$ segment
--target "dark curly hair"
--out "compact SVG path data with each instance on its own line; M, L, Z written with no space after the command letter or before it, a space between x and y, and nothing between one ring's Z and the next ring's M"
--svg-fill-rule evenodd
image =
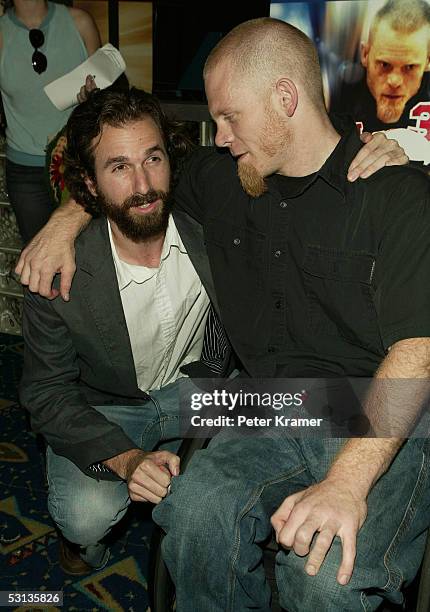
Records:
M92 91L87 100L76 107L69 118L66 127L67 144L64 154L64 175L65 183L72 197L83 206L86 211L95 216L100 214L98 199L91 194L86 185L85 177L95 180L95 167L93 139L100 135L104 125L119 127L149 116L160 130L169 159L171 170L171 186L175 184L183 161L195 146L187 130L186 124L168 118L156 97L142 90L133 87L126 90L116 91L108 89Z
M4 10L5 10L14 6L13 0L0 0L0 4L2 5L3 9Z

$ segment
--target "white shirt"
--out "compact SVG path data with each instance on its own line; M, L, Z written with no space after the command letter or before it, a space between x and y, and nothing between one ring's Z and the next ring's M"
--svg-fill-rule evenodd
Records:
M185 375L178 370L181 366L199 359L202 351L205 326L209 308L209 300L205 290L187 254L172 217L170 216L158 268L148 268L144 266L128 264L119 258L115 247L109 221L108 227L111 246L123 308L131 344L138 386L143 391L158 389Z

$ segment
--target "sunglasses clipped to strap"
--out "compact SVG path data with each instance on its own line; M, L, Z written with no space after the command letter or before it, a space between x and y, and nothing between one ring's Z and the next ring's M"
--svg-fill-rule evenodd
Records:
M43 32L39 29L31 29L29 32L29 38L30 42L34 49L32 57L32 64L33 70L39 74L43 73L47 67L47 59L45 55L37 49L43 46L45 39Z

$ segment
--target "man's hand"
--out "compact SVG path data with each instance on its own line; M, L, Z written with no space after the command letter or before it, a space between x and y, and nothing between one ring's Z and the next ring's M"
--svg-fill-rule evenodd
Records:
M65 301L69 301L69 293L72 280L76 269L75 260L74 240L81 230L88 223L90 216L74 200L70 200L54 212L49 221L23 250L14 271L20 275L21 284L28 286L30 290L50 299L57 297L59 293ZM52 288L52 281L55 273L61 273L60 291Z
M97 87L94 77L91 75L87 75L85 83L81 88L78 94L77 95L77 99L78 103L82 103L83 102L87 99L90 92L98 88Z
M130 498L134 501L146 501L157 504L167 495L172 476L179 475L180 458L176 455L168 451L162 451L148 452L137 449L132 449L103 462L105 464L123 479L127 481Z
M293 548L296 554L300 556L309 555L305 568L306 572L310 575L315 575L319 570L322 564L335 536L341 539L343 552L342 561L337 574L337 581L343 585L348 583L352 575L356 551L356 540L357 534L364 522L367 514L367 505L365 499L356 495L344 483L338 484L334 481L327 479L321 482L288 497L284 501L270 519L275 530L278 543L287 548ZM316 533L316 537L311 549L311 543Z
M360 137L363 143L367 143L361 149L351 163L348 170L348 180L352 182L359 178L367 178L384 166L401 165L407 164L409 160L402 147L398 144L396 140L388 139L384 134L380 132L373 134L367 132L363 132Z

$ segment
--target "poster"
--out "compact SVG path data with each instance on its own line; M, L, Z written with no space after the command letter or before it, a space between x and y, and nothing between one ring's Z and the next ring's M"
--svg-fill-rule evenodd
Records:
M430 1L426 0L319 0L306 2L271 2L270 15L288 22L305 32L316 44L320 59L326 105L330 112L351 114L360 131L384 131L390 137L396 139L405 150L410 159L425 165L430 164L430 89L429 56L430 34Z

